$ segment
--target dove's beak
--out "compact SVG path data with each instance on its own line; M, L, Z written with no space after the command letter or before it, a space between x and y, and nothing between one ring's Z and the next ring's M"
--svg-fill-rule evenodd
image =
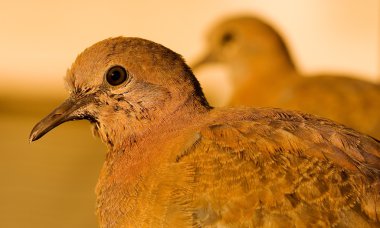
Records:
M74 98L70 97L48 115L35 125L31 132L29 139L30 142L34 141L40 138L54 128L65 122L73 120L88 119L88 117L83 110L87 105L93 101L93 95L89 95L79 98Z
M204 65L211 63L213 63L217 62L217 59L216 59L214 54L210 51L209 51L200 58L190 65L190 67L194 70L196 70Z

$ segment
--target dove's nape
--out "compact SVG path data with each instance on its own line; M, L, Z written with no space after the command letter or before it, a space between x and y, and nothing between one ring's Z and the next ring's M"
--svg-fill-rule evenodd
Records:
M143 39L119 37L102 41L90 47L80 54L68 72L66 80L70 90L69 101L59 108L31 132L32 140L64 121L84 118L90 120L103 142L108 145L108 152L97 186L97 213L101 227L177 227L258 226L281 225L301 227L317 225L326 226L369 227L379 225L380 142L329 120L306 114L278 109L228 108L211 108L205 99L199 84L190 70L179 55L160 45Z

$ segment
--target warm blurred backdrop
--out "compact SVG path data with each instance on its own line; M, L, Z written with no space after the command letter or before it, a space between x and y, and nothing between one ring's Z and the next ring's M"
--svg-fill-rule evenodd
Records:
M92 136L89 124L83 121L63 125L54 130L41 140L31 144L28 143L28 135L34 124L63 100L65 96L65 92L62 78L78 53L93 43L112 36L138 36L158 42L183 55L188 62L194 60L204 47L204 33L212 25L227 15L243 12L258 15L275 25L286 38L299 67L304 72L336 72L354 75L374 81L380 79L380 0L338 0L334 1L324 0L253 0L227 1L218 0L204 1L196 0L187 2L170 0L158 1L139 1L135 0L119 1L56 1L38 0L34 1L16 0L0 3L0 10L0 177L0 227L96 227L94 208L95 202L94 189L106 148ZM214 68L197 72L203 87L212 94L223 99L228 95L228 83L221 69Z

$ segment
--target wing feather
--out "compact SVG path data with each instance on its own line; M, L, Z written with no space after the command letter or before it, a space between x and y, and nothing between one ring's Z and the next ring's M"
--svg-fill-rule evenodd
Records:
M352 226L368 226L379 225L380 209L379 204L380 144L377 140L325 119L295 112L269 109L261 109L250 114L243 112L240 119L227 121L217 120L202 129L199 133L199 139L177 161L192 164L196 171L194 181L197 187L195 195L195 208L203 213L194 213L194 217L205 226L250 226L285 225L308 226L312 225L331 226L348 223Z

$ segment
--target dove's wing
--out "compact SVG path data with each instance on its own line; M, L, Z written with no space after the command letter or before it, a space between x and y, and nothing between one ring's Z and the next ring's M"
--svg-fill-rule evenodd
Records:
M297 110L325 117L343 124L380 139L380 85L365 81L341 76L323 75L314 76L290 75L276 73L275 76L282 75L282 80L268 80L268 84L264 84L255 78L256 75L250 75L250 81L235 90L230 102L232 106L245 105L255 107L277 107L286 109Z
M287 86L281 94L276 107L280 107L299 110L317 115L326 117L378 138L380 137L380 86L376 84L364 81L346 77L335 77L326 75L321 76L307 77L302 77L297 82Z
M198 140L178 158L178 162L188 163L194 170L195 193L193 197L195 210L194 215L196 223L202 225L236 227L279 226L290 227L294 225L303 227L313 225L325 226L340 225L363 227L371 225L379 225L380 208L379 204L380 142L325 119L303 114L270 109L263 109L248 115L242 113L240 120L216 121L201 130Z

